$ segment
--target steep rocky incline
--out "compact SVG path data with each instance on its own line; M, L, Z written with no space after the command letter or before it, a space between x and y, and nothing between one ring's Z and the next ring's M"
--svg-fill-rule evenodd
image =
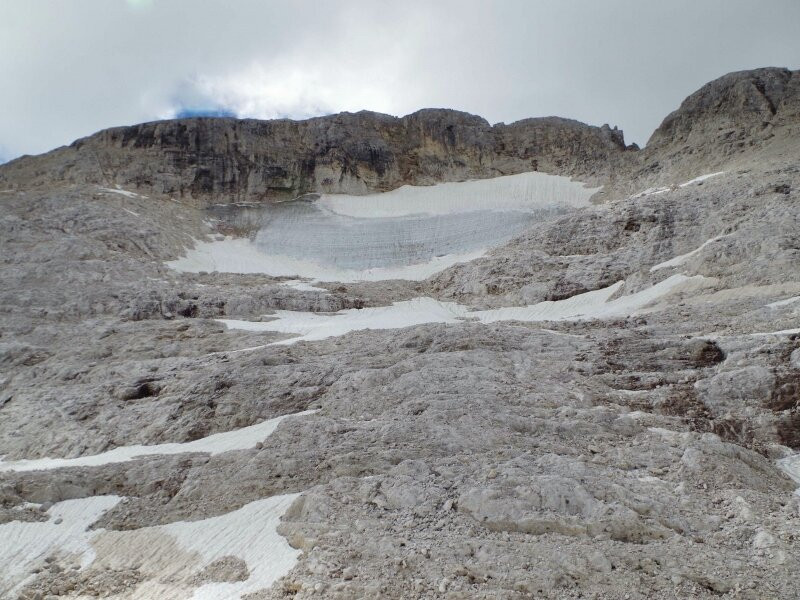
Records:
M684 100L678 109L668 115L652 135L644 150L640 153L630 175L631 182L639 185L666 181L664 177L683 176L687 179L701 172L717 171L720 166L742 158L749 159L753 154L772 146L772 152L781 155L791 154L792 145L795 150L800 129L800 71L776 68L764 68L755 70L730 73L707 84Z
M728 75L702 88L668 117L644 150L625 149L620 133L558 119L535 119L505 126L453 111L425 111L399 119L367 112L294 122L191 119L112 129L40 157L27 157L0 168L0 597L15 600L109 598L120 600L207 597L249 600L333 598L510 599L779 599L799 597L800 477L800 147L797 141L798 72L766 69ZM198 239L217 239L230 232L209 220L208 204L220 200L271 201L314 190L357 191L533 169L607 182L602 204L544 216L522 235L478 260L449 268L424 281L298 283L259 274L177 272L165 264ZM419 297L466 304L459 317L380 325L287 345L309 325L377 311L390 321L391 304ZM520 305L539 303L540 314L555 319L560 300L588 312L625 303L673 278L682 282L630 308L593 319L538 320L525 317ZM513 307L503 319L479 321L468 308ZM613 285L604 302L591 304L583 293ZM260 331L296 317L300 329Z

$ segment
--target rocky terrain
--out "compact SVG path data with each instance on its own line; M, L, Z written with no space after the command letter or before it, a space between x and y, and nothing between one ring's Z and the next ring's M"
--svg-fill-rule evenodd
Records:
M168 121L106 130L45 155L18 159L0 168L0 540L0 597L13 599L266 598L800 598L800 460L800 211L800 71L762 69L727 75L703 87L666 118L643 150L626 146L619 130L548 117L492 126L478 116L428 109L399 119L373 113L344 114L298 122L207 119ZM168 266L201 240L232 233L227 223L208 219L214 203L272 203L311 193L386 191L400 186L493 177L533 170L568 176L601 188L590 206L542 219L509 243L420 281L327 282L299 285L258 273L181 272ZM360 329L322 339L291 342L302 333L231 328L225 319L267 324L288 318L286 311L331 320L421 297L481 310L536 305L531 313L497 312L498 318L429 319L409 327ZM615 284L603 302L589 300ZM561 306L587 307L574 316Z

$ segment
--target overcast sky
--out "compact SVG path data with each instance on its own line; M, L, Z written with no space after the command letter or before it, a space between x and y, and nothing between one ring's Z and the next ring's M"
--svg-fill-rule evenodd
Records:
M769 66L800 68L800 0L463 0L325 1L286 0L0 0L0 159L42 152L107 127L171 117L196 111L213 111L257 118L304 117L363 108L402 116L423 107L450 107L482 115L492 123L536 116L559 115L598 125L606 123L625 129L626 140L643 145L663 118L697 87L730 71Z

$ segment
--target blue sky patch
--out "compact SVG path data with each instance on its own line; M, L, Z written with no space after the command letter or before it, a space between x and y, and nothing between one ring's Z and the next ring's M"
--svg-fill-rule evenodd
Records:
M183 108L175 112L175 118L181 119L184 118L201 117L234 117L238 116L232 111L221 108Z

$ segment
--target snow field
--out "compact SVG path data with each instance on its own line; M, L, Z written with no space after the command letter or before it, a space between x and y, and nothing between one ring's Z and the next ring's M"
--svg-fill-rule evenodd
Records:
M468 319L484 323L503 321L546 321L603 319L628 316L685 284L704 280L701 276L689 277L677 274L642 291L610 300L625 282L618 282L609 287L581 294L559 301L547 301L523 307L509 307L490 310L472 311L466 306L425 297L396 303L383 307L344 310L333 314L326 314L292 311L276 311L274 320L262 322L220 319L229 329L286 333L298 336L274 344L291 344L301 341L313 341L343 335L352 331L370 329L393 329L429 323L454 323Z
M185 521L127 531L88 530L90 526L122 499L116 496L100 496L66 501L55 504L48 512L49 521L43 522L12 522L0 525L0 596L7 597L27 582L35 569L42 568L48 555L68 553L75 555L82 570L93 564L100 568L129 568L131 564L138 564L140 571L148 578L133 592L138 599L189 598L200 600L231 600L270 586L292 568L301 552L292 548L276 530L282 516L299 494L288 494L255 501L227 514L196 521ZM244 581L204 583L196 587L190 580L207 565L224 557L234 557L247 563L248 576Z

